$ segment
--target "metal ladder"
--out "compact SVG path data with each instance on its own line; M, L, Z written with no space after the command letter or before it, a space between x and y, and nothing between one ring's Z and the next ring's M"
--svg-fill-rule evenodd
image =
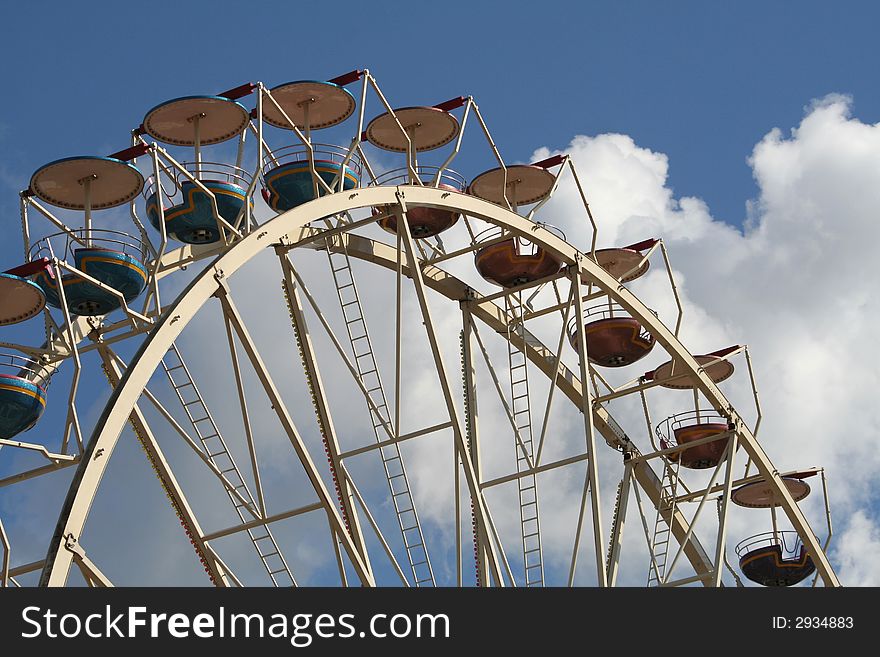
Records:
M177 346L173 342L162 360L162 366L175 393L200 440L204 452L241 497L255 509L257 505L237 466L184 361ZM296 581L267 524L246 530L267 573L275 586L297 586ZM225 489L241 522L247 522L256 518L244 503Z
M339 240L337 251L327 242L327 253L357 372L375 410L368 405L372 428L377 442L381 442L386 436L382 425L391 426L389 410L363 313L344 240ZM397 443L379 448L392 500L416 587L435 586L434 576L401 454Z
M667 510L669 518L675 513L676 507L675 499L679 479L678 474L680 463L680 459L676 461L674 467L664 458L664 473L662 481L660 500L658 505L651 547L651 553L653 557L650 562L647 586L652 587L660 586L666 574L666 565L671 535L670 522L663 516L663 512Z
M507 330L511 401L510 408L515 426L530 459L534 457L527 361L525 352L514 344L514 336L522 343L524 339L524 306L521 293L504 297L509 318ZM520 514L525 583L527 587L544 585L544 578L536 475L530 474L517 478ZM518 474L529 469L529 462L519 444L515 443L517 470Z

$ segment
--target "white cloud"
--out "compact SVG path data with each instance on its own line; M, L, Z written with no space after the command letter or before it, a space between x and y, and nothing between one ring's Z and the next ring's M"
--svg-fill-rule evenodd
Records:
M839 566L839 575L844 584L852 586L880 586L880 561L875 556L880 553L880 527L874 518L868 517L865 511L859 510L850 517L845 529L839 539L833 553Z
M879 381L873 345L875 328L880 318L873 267L874 247L880 234L880 126L866 124L851 116L851 99L834 94L811 104L799 126L787 135L774 128L758 143L749 159L760 194L749 205L744 232L713 219L701 199L675 198L667 184L667 157L640 147L625 135L577 136L567 148L588 186L591 206L600 226L599 246L622 245L649 237L664 237L686 309L682 340L694 351L719 348L733 342L750 344L763 406L762 443L781 470L818 465L827 467L832 505L844 518L854 513L851 531L862 537L878 518L871 495L880 459L877 454L878 420L872 409ZM577 206L571 189L544 212L545 220L562 225L585 246L589 239L571 221ZM671 302L658 270L633 287L670 322ZM861 550L857 558L874 564L857 569L845 562L856 555L842 547L839 553L843 570L876 573L876 552ZM824 524L820 509L821 495L814 485L814 494L805 504L818 534ZM738 402L745 398L742 371L737 381L723 385ZM551 152L541 148L533 157L546 157ZM746 531L749 525L737 523L736 528Z

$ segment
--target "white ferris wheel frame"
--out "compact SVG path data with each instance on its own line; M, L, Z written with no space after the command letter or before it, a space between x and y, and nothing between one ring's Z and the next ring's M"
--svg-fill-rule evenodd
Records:
M344 225L332 231L319 231L306 225L318 218L337 215L361 208L395 206L400 213L404 227L407 204L459 212L483 220L535 243L565 264L574 288L575 311L582 317L580 286L583 277L639 321L683 368L714 409L731 421L729 454L742 447L759 474L772 488L782 509L801 538L826 586L840 586L823 548L778 472L744 421L702 367L659 318L634 295L594 261L556 235L512 211L469 195L423 186L382 187L376 186L323 196L284 213L259 226L220 253L163 314L116 385L85 448L59 518L42 570L41 585L64 586L72 563L90 565L77 545L102 477L125 424L131 420L148 381L170 347L200 309L213 297L220 298L225 314L255 365L260 363L228 293L226 280L253 258L271 247L285 251L314 240L324 232L346 240L351 255L392 269L399 266L396 248L347 233ZM428 288L462 302L475 317L495 328L505 328L507 321L498 306L475 299L467 304L465 284L433 265L414 267L401 255L403 274L412 278L425 319L458 450L478 520L486 515L480 481L463 439L463 425L451 396L425 296ZM595 453L595 431L599 432L609 444L635 449L622 443L619 429L603 406L595 404L588 385L589 369L586 358L580 358L580 377L553 360L551 351L526 335L521 346L527 358L555 383L584 413L587 455ZM298 454L335 532L363 585L375 584L361 546L346 532L341 515L301 440L267 372L256 370ZM706 556L681 513L665 518L697 574L692 580L719 586L726 523L720 522L718 546L714 560ZM206 566L217 584L225 582L223 563L207 545L161 451L147 452L189 525L197 549L208 558ZM599 508L597 468L589 468L598 585L609 585ZM631 473L656 508L661 504L660 481L642 456L635 451ZM400 233L409 258L419 260L408 228ZM490 540L484 553L497 578L500 566ZM731 457L722 491L729 498L733 483ZM578 351L585 354L583 330ZM170 263L181 252L165 254ZM100 572L95 566L93 579L101 580Z

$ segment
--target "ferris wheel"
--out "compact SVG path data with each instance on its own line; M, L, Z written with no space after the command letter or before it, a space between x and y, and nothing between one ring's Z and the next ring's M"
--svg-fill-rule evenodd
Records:
M661 238L601 248L602 216L594 217L572 158L564 154L529 164L506 164L474 97L459 97L431 106L392 106L369 70L358 70L327 81L248 83L214 95L194 95L162 102L144 114L127 148L111 155L67 157L38 168L20 199L24 262L0 275L0 325L17 325L0 364L0 494L10 499L46 480L67 491L34 515L45 527L46 542L19 539L17 524L0 516L3 586L174 584L181 570L213 586L330 584L366 586L743 585L742 576L761 585L839 584L825 553L832 535L824 469L778 471L756 439L762 415L749 349L741 344L693 355L678 337L684 318L668 254ZM188 546L165 561L146 559L133 548L151 521L125 484L128 466L152 471L168 501L155 515L176 518ZM562 186L579 198L576 236L541 221ZM677 314L662 318L632 290L649 273L666 281ZM821 482L828 533L817 537L798 503L810 493L812 477ZM115 452L135 440L147 457L138 465L120 464ZM727 528L761 523L756 509L769 509L764 533L732 537ZM754 407L738 411L722 389L735 381ZM474 176L451 169L462 151L470 161L486 160ZM335 136L326 143L313 139L319 129ZM95 510L110 498L114 514Z

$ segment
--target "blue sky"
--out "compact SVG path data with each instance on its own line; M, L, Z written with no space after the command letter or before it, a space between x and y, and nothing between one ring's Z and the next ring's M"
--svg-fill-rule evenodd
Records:
M874 30L880 9L868 2L558 2L552 1L502 8L492 3L446 2L439 5L406 2L332 3L340 12L299 11L291 2L258 2L251 9L235 2L159 2L133 7L127 3L93 2L78 5L58 2L18 3L5 9L0 48L7 63L1 74L7 100L0 114L4 180L23 181L41 164L69 154L100 152L123 146L129 130L156 102L181 95L217 92L250 79L272 85L293 79L330 77L355 68L369 67L391 96L429 105L459 94L473 94L487 115L506 159L524 159L539 145L562 149L575 133L624 132L642 146L670 155L670 181L677 194L702 196L718 218L737 225L745 217L744 202L756 193L746 159L757 140L771 127L795 125L808 101L834 91L852 94L859 117L872 123L880 117L880 93L872 73L878 55ZM16 215L16 199L10 193L0 207L5 217Z
M702 230L709 224L717 239L754 252L731 237L746 221L746 203L759 198L773 206L772 157L765 157L754 168L748 161L759 142L770 155L798 145L808 150L809 125L821 130L870 128L880 120L880 94L876 82L878 7L868 2L543 2L520 6L451 1L440 3L325 3L325 12L293 2L155 2L150 4L37 2L6 7L0 34L0 54L5 62L0 78L6 101L0 110L0 220L5 229L0 251L0 270L20 264L18 196L34 170L52 160L77 154L106 154L128 146L129 132L152 106L178 96L219 92L247 81L262 81L270 86L297 79L326 79L357 68L369 68L395 106L431 105L459 95L474 95L507 162L528 161L538 149L566 150L576 135L606 136L577 146L579 169L589 171L593 156L622 176L642 168L661 179L658 186L638 193L703 199L713 222L701 221L689 207L661 208L652 227L668 232L672 251L695 268L686 272L698 329L725 343L698 345L707 350L742 341L760 341L761 321L729 324L724 317L726 302L758 317L761 305L744 306L748 283L717 296L700 280L706 254L687 251L687 235L675 246L676 225ZM867 477L858 503L841 506L842 531L853 531L853 545L862 547L878 540L876 502ZM612 199L606 215L621 239L627 238L625 200ZM778 370L765 366L770 398L790 391ZM819 303L791 321L807 326L822 324ZM865 222L861 215L847 224L850 243L859 243ZM812 113L813 102L833 94L849 96L849 101L827 101L828 112ZM584 178L591 201L603 198L598 175ZM803 351L827 342L829 333L803 335ZM856 426L868 407L859 401L847 413ZM469 178L479 172L465 153L459 161ZM876 308L875 296L849 302ZM606 132L630 136L628 144L607 137ZM777 126L782 131L776 140L761 140ZM815 249L823 249L822 230L816 229ZM775 363L770 341L763 362ZM782 410L767 421L786 424ZM788 139L799 125L803 140ZM840 564L852 556L843 552L835 557ZM617 159L604 159L613 145ZM650 237L642 231L627 241ZM832 455L845 463L844 450ZM737 331L750 325L751 336ZM721 265L717 275L731 274Z

